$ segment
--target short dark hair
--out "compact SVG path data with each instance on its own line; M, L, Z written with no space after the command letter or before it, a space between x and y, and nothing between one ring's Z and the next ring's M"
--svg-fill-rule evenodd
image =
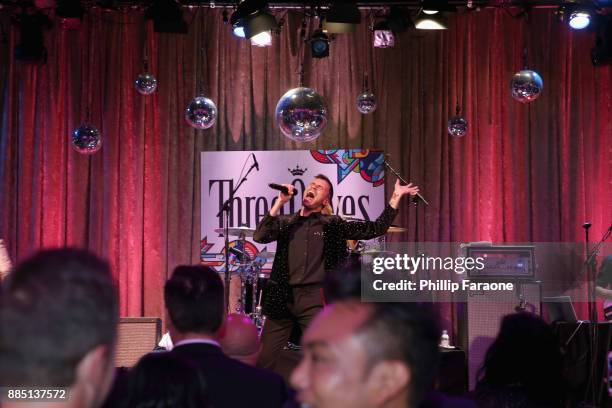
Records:
M334 194L333 185L329 178L323 174L318 174L313 178L324 180L329 186L329 196L328 194L329 203L333 208L332 202Z
M358 330L358 335L363 336L368 362L367 367L372 368L379 362L387 360L394 360L403 361L411 371L409 390L409 405L416 408L433 385L436 376L439 357L438 342L440 334L435 316L430 307L424 304L387 302L369 304L373 309L368 319Z
M115 345L118 317L118 297L108 264L96 256L84 250L70 249L43 250L15 267L4 283L0 304L0 385L39 386L71 386L75 380L75 371L78 364L87 353L99 345Z
M179 332L195 332L212 334L218 330L222 324L224 313L224 290L222 281L217 272L208 266L195 265L197 266L178 266L174 271L170 279L165 283L164 296L167 310L173 325Z
M141 358L137 364L130 371L127 378L127 389L125 396L127 400L122 406L132 408L148 408L153 407L176 408L201 408L208 407L208 395L205 377L196 363L177 353L163 351L150 353Z

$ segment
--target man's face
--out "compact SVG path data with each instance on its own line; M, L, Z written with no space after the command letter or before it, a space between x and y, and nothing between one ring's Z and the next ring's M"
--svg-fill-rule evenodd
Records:
M328 200L330 191L329 184L323 179L316 178L307 186L303 196L303 201L302 203L304 207L311 210L315 210L320 208L327 204L329 200Z
M353 334L367 319L370 311L367 306L355 301L334 304L325 308L312 322L303 337L304 355L303 359L293 372L290 379L292 385L296 388L299 401L313 408L349 408L371 407L376 405L373 401L375 383L371 380L367 366L367 357L362 340Z

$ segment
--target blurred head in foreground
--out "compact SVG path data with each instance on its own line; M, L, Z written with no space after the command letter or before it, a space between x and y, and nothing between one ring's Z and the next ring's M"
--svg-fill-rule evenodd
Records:
M128 378L127 400L124 406L131 408L147 408L151 407L162 408L207 408L207 391L204 377L195 363L177 354L166 352L155 352L144 356L130 372Z
M297 390L299 400L314 408L417 407L434 380L438 357L437 344L439 333L432 314L422 306L414 303L362 303L354 299L347 299L336 302L325 308L313 321L302 339L304 357L291 376L291 383Z
M97 407L102 403L110 388L114 371L114 352L118 318L118 302L116 289L107 263L87 251L72 249L43 250L16 266L3 284L3 291L0 302L0 382L3 386L38 387L69 387L69 397L62 406L83 407ZM10 403L6 402L4 406L9 407Z
M257 328L252 320L247 316L240 314L230 314L226 320L220 341L221 347L226 355L249 365L255 365L261 350L261 344L258 333Z

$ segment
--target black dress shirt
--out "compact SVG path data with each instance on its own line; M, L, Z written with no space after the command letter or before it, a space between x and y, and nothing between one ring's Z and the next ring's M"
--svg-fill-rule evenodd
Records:
M318 251L317 245L307 246L307 257L304 264L293 262L293 251L300 247L300 241L292 238L308 236L312 239L319 237L314 233L320 233L319 224L322 228L322 258L324 271L331 271L342 265L348 255L345 241L351 239L356 240L371 239L386 233L398 211L387 205L376 221L348 222L338 216L319 214L307 222L299 214L270 216L266 215L259 224L254 235L254 241L261 243L277 241L276 253L269 282L266 285L263 311L268 317L275 318L287 317L291 315L287 307L291 294L291 285L297 282L313 282L318 278L318 267L314 259L315 255L308 250ZM305 264L307 273L302 276L293 277L292 274L301 271L292 265L301 265L303 271ZM310 234L295 230L311 227ZM301 242L302 249L307 243Z

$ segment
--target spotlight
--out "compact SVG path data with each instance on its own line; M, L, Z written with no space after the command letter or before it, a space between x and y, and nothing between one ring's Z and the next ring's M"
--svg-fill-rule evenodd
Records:
M48 16L42 13L37 11L32 7L24 7L21 13L15 17L15 21L19 28L20 35L19 38L19 43L15 46L14 55L17 60L32 63L36 63L40 62L45 63L47 58L47 51L44 45L44 40L43 29L52 27L52 23Z
M570 27L577 30L586 28L590 23L591 19L591 15L590 11L586 10L575 10L570 14L569 18L568 23Z
M557 10L557 14L559 15L561 20L568 24L572 29L579 30L583 29L590 25L594 12L593 8L580 2L580 0L568 0L561 4Z
M145 14L146 18L154 20L154 28L155 32L164 33L181 33L186 34L188 30L187 24L183 18L183 12L180 5L174 0L155 0L150 8L148 8Z
M271 46L272 40L271 32L269 31L264 31L252 37L251 38L251 44L255 46L262 47L266 47Z
M70 30L76 30L80 29L81 23L81 19L84 12L83 8L79 0L57 0L56 14L60 19L60 24L63 29Z
M376 48L390 48L394 46L395 40L395 36L389 25L385 20L376 24L373 29L373 46Z
M236 36L249 39L262 33L278 29L278 24L274 16L269 13L267 1L257 0L246 0L239 4L236 10L229 19L232 26L233 32Z
M415 23L415 28L419 29L428 30L443 30L447 29L447 27L443 20L437 15L421 15L415 20L414 25Z
M354 1L343 1L334 1L327 13L323 22L323 30L329 33L347 33L355 31L355 26L361 22L361 14L355 2Z
M323 58L329 56L329 39L327 35L320 29L316 29L313 33L310 38L311 54L313 58Z
M451 6L447 0L423 0L422 5L422 11L424 14L431 15L437 14L441 12L456 12L456 7L452 5Z

